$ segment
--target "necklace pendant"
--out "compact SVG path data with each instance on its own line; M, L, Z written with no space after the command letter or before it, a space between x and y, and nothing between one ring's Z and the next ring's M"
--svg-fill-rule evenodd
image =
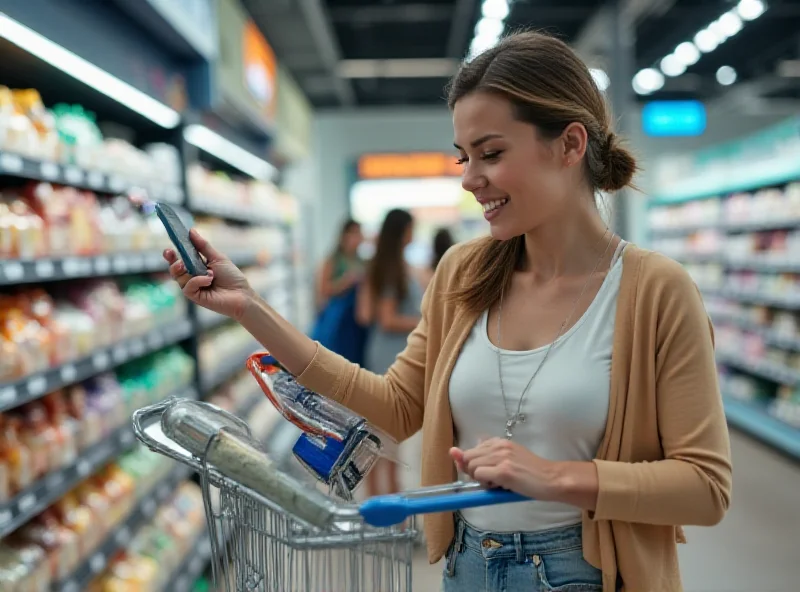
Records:
M516 414L509 418L506 422L506 426L505 435L506 439L510 440L513 436L513 430L517 423L524 423L526 419L525 414Z

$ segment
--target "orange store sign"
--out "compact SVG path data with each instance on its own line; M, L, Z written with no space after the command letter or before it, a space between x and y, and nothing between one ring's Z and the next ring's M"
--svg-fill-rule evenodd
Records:
M358 161L358 176L362 179L414 178L449 177L456 177L461 176L462 170L454 155L445 153L425 152L417 153L391 154L371 154L362 156Z

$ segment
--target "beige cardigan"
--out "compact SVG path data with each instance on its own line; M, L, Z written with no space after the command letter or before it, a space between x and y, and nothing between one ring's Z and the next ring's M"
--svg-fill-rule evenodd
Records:
M613 592L618 571L628 592L669 592L681 590L676 543L684 541L681 525L714 525L721 520L730 503L731 473L729 437L717 381L712 330L699 293L686 271L667 257L629 245L623 256L623 271L616 314L607 427L595 461L599 477L599 495L595 513L583 513L583 547L586 560L603 571L605 592ZM457 472L447 452L455 441L448 391L450 375L463 344L479 315L470 313L442 296L455 286L467 281L464 262L477 245L477 240L451 249L440 264L423 300L421 322L409 337L407 347L385 376L377 376L319 346L316 355L298 380L309 388L343 403L401 441L423 429L422 485L429 486L455 481ZM455 533L452 513L425 516L429 560L434 563L444 555Z

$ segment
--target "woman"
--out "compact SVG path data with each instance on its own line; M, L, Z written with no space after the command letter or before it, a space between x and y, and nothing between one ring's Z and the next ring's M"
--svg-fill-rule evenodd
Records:
M323 265L319 274L317 301L319 312L311 334L316 341L354 363L362 363L366 333L366 329L356 321L357 288L363 275L363 264L358 256L357 251L363 240L360 224L350 218L343 225L336 248Z
M322 309L330 298L346 293L357 285L363 274L363 264L358 255L358 250L363 240L361 225L353 219L348 219L344 223L340 231L336 247L323 264L318 275L317 297L316 301L318 309Z
M492 236L454 247L445 255L423 300L421 321L408 340L408 345L384 377L357 368L295 330L250 290L240 271L194 232L194 241L209 260L211 275L190 279L172 251L165 255L186 295L195 302L237 319L308 387L340 401L401 440L423 428L423 485L441 484L456 479L459 471L487 486L503 487L538 500L515 505L425 516L428 557L433 563L445 556L445 590L625 590L629 592L668 592L681 590L676 543L683 540L682 525L714 525L722 519L730 503L731 475L729 440L716 374L712 330L697 288L679 263L624 242L606 226L595 204L598 191L613 192L631 184L636 162L613 132L604 99L585 65L565 43L540 33L513 34L460 68L449 89L455 139L464 166L463 185L482 204Z
M368 338L365 356L366 368L377 374L385 374L396 358L405 348L409 334L416 328L419 322L423 288L421 283L403 257L405 249L412 241L413 221L411 214L404 210L394 209L387 213L378 236L374 256L369 264L366 279L359 296L359 321L363 324L371 324L372 328ZM395 463L385 461L379 463L367 476L367 495L372 496L381 492L380 481L388 480L388 489L382 493L397 493L400 489Z

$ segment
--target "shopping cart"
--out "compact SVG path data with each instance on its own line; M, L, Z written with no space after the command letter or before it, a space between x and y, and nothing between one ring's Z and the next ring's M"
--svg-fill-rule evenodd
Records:
M135 411L133 421L137 438L152 450L190 466L200 474L210 538L212 573L216 592L396 592L412 590L412 551L416 533L414 515L525 500L522 496L505 491L487 491L472 483L458 483L416 490L397 495L374 497L361 504L336 500L320 490L314 480L297 478L274 464L256 440L245 422L211 404L185 399L173 399Z

